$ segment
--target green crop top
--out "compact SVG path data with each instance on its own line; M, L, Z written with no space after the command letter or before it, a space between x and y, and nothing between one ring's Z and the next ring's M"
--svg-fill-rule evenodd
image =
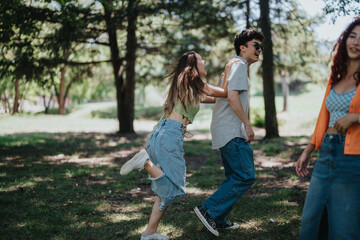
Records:
M173 110L178 113L184 116L185 117L192 123L194 119L200 108L200 103L198 103L195 105L187 104L186 107L186 112L182 105L180 101L177 101L175 105Z

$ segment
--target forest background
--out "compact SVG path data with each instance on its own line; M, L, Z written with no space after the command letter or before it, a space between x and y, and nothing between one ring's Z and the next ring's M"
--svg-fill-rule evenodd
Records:
M322 39L313 30L330 16L335 22L339 16L360 16L359 0L322 0L324 7L322 15L309 16L301 7L301 1L289 0L248 0L240 1L228 0L198 1L176 0L77 0L3 0L0 5L0 199L2 219L0 225L2 239L135 239L146 224L147 214L151 208L152 196L146 175L133 173L122 179L118 173L119 167L145 145L146 137L162 114L162 105L167 88L167 81L162 78L181 53L192 50L198 52L207 62L207 83L216 84L226 62L234 53L232 44L235 34L247 27L259 28L265 35L264 51L259 62L252 65L250 71L251 84L250 117L257 136L253 144L258 181L238 205L247 204L247 208L237 208L231 216L241 223L238 239L295 239L298 233L301 212L309 178L299 179L293 171L294 163L309 140L322 100L325 84L330 72L331 52L335 42ZM196 220L191 209L212 193L224 178L219 153L211 150L209 129L213 105L202 105L199 115L189 129L195 135L184 144L189 180L188 197L169 211L176 214L165 219L161 230L176 239L207 239L209 235ZM223 240L232 237L231 233L225 233ZM316 159L315 151L312 162Z

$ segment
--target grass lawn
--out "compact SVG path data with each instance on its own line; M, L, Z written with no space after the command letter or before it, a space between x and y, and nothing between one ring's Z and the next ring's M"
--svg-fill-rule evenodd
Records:
M65 116L26 115L8 116L0 116L0 226L1 232L0 239L42 239L46 240L75 239L138 239L146 226L154 198L146 172L132 172L123 178L119 174L120 167L140 149L144 147L147 135L156 121L139 119L135 121L135 128L139 134L117 135L112 133L117 130L117 123L114 119L94 117L105 113L107 109L113 108L113 103L85 105L81 108ZM197 119L190 129L195 137L186 140L184 145L187 168L187 196L181 201L170 206L160 226L159 232L167 235L174 239L266 239L296 239L300 228L300 218L309 181L309 177L301 179L295 175L294 164L309 140L307 132L303 133L314 121L311 116L316 115L317 111L311 104L317 96L309 95L305 100L296 95L290 104L305 103L280 116L280 132L285 131L282 138L270 140L263 140L260 134L253 143L257 180L253 186L236 204L229 219L238 222L241 227L233 231L220 233L220 237L214 237L205 229L193 212L193 208L210 196L219 186L224 179L224 174L219 152L211 149L211 142L208 129L211 121L211 108L203 107ZM261 97L255 97L251 100L261 107ZM315 151L310 168L310 172L317 154ZM296 121L301 115L304 122Z
M16 134L0 136L0 150L1 154L0 169L0 213L2 217L0 221L1 239L139 239L139 235L145 227L150 213L154 197L151 191L150 183L145 172L133 172L123 178L119 174L119 167L146 143L146 134L121 136L107 133L38 133L34 134ZM300 218L309 179L299 179L293 170L294 162L307 142L308 137L289 137L268 141L257 139L253 144L257 177L256 183L236 204L229 219L240 223L241 228L230 232L222 232L219 238L210 235L191 210L212 194L224 179L222 166L218 152L211 150L210 140L187 140L184 144L187 168L188 193L185 199L169 207L160 227L160 232L168 235L175 239L230 239L235 236L239 239L296 239L300 225ZM200 131L195 135L203 135Z

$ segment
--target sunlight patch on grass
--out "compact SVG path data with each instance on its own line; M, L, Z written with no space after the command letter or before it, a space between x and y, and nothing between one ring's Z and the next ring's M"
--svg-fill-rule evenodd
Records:
M171 238L178 237L184 234L184 232L182 229L171 224L165 224L162 222L161 222L158 228L158 232L161 234L168 236ZM125 237L125 239L136 236L136 237L141 235L142 232L145 231L146 225L142 225L144 226L139 226L133 230L128 233Z
M4 140L3 144L2 142L3 146L8 147L19 147L23 145L28 145L29 143L29 141L23 139L21 140L15 141L11 141L5 142Z
M100 171L96 172L94 174L94 172L90 175L93 177L100 177L104 176L105 172L106 171Z
M101 202L103 203L99 203L101 204L94 209L97 211L102 212L106 212L111 210L111 206L110 204L106 202Z
M244 222L239 222L240 227L244 229L249 229L247 230L251 229L261 227L259 226L263 225L263 222L262 221L250 220L249 221L241 220Z
M130 232L129 231L128 237L129 235L131 236L135 236L140 235L144 230L145 232L146 225L142 225L144 226L139 226L139 227ZM161 231L160 228L159 226L158 231L159 232ZM160 226L162 225L160 222Z
M20 223L19 223L15 226L18 228L22 228L26 226L26 223L24 222Z
M1 166L9 164L5 162L7 161L9 162L11 161L24 162L24 158L22 156L18 155L15 155L10 157L6 157L5 156L4 161L3 163L0 163L0 167Z
M299 204L295 202L290 202L286 200L282 200L284 201L280 201L274 202L274 204L280 206L280 207L287 206L293 206L291 207L295 206L299 206Z
M258 179L275 179L276 177L272 174L267 173L263 172L261 173L263 174L257 174L256 177Z
M153 202L151 201L150 203L148 202L135 203L129 204L125 204L120 207L121 211L121 213L116 213L108 215L107 216L108 219L112 222L127 221L131 220L132 219L140 219L145 217L143 216L148 214L144 214L143 209L147 208L152 206Z
M116 214L111 214L106 216L106 220L112 223L118 223L124 221L131 221L144 218L145 217L144 214L140 213L130 213L126 214L120 213L114 213Z
M204 190L200 188L191 187L187 187L186 190L187 194L200 195L211 195L213 192L213 190Z
M90 176L92 171L90 169L84 168L78 168L76 169L70 169L72 170L67 169L65 172L65 176L68 178L81 177L85 177Z
M1 174L0 172L0 177L6 177L7 175L7 173L6 172L2 172Z
M7 187L0 187L0 191L8 192L15 191L26 188L33 188L38 182L53 181L53 179L46 177L33 177L27 180L17 181L12 185L8 185Z
M43 201L36 199L32 199L31 201L32 205L37 206L47 206L48 203L46 203Z
M172 224L166 224L162 223L161 228L161 234L163 234L171 238L178 237L179 237L184 234L184 230L178 226L176 226Z
M74 161L78 160L79 158L79 154L78 153L74 153L71 157L71 160Z
M295 181L299 180L299 177L297 175L292 174L291 173L290 180Z
M103 224L98 222L84 221L80 222L77 222L73 224L70 225L71 228L76 229L82 229L91 227L95 227L98 228L102 227Z
M52 240L66 240L66 237L60 236L54 236L54 237L50 239Z
M109 141L108 144L108 146L113 147L117 146L118 144L118 142L113 141Z

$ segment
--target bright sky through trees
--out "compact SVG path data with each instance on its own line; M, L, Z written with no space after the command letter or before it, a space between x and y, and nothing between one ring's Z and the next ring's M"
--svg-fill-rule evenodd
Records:
M329 16L324 16L326 19L325 23L322 24L315 28L315 30L320 39L334 41L339 37L341 33L346 27L354 18L356 16L338 16L334 24L330 16L328 15ZM321 0L299 0L300 3L306 12L311 16L313 16L317 14L322 14L323 16L322 9L324 6L324 2Z

